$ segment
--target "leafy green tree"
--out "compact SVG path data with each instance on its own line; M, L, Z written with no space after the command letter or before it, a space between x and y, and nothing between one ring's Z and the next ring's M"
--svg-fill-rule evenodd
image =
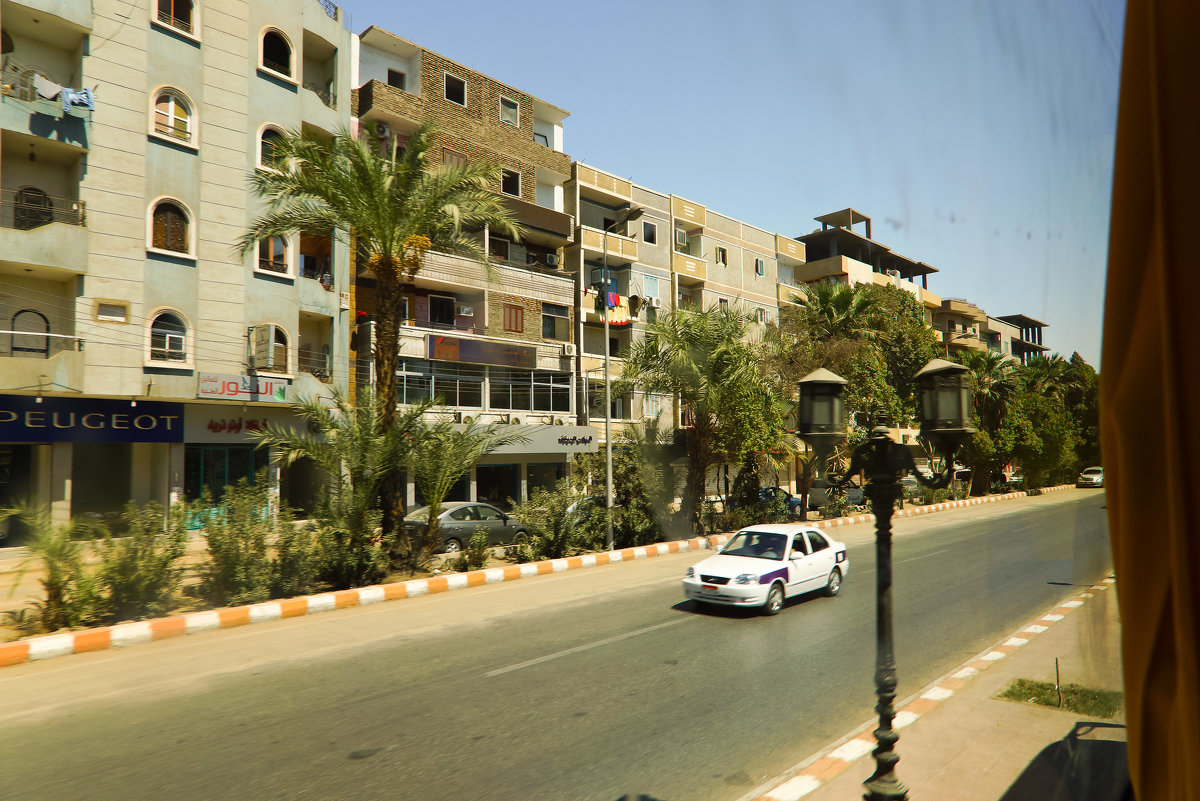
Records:
M379 504L381 488L403 468L412 448L426 432L421 419L428 406L422 403L394 416L389 426L381 427L379 421L389 407L366 388L359 391L358 404L353 406L341 393L334 393L331 409L315 398L299 402L295 411L308 425L308 430L298 430L269 424L253 435L258 444L271 446L273 458L286 465L304 457L312 460L324 473L323 495L314 513L320 525L320 577L340 589L375 583L387 575L393 536L381 530Z
M1012 436L1014 456L1020 464L1028 487L1033 488L1045 486L1049 480L1061 480L1068 477L1074 464L1075 437L1072 422L1065 408L1055 400L1028 389L1021 389L1013 397L1006 425L1021 425L1021 432Z
M490 273L490 261L476 232L485 229L519 240L522 230L496 190L502 168L482 159L454 166L431 161L432 130L424 124L407 139L397 158L381 155L374 146L343 131L330 138L299 132L285 134L273 144L274 160L282 169L256 169L250 179L255 193L267 201L267 210L253 221L236 245L243 255L253 250L261 239L298 233L344 238L365 257L365 266L374 281L377 321L374 358L380 412L374 418L380 435L392 425L398 411L395 367L398 357L402 286L419 272L429 249L474 260ZM385 530L391 531L400 505L398 487L392 484L384 495Z
M886 328L879 297L869 285L855 285L832 283L808 284L804 289L804 305L801 317L804 325L813 341L824 342L835 340L873 340Z
M411 447L407 455L407 466L428 507L427 525L423 536L416 542L409 541L406 532L399 548L400 559L412 572L428 564L433 555L441 551L442 540L437 516L441 505L453 485L486 456L504 446L528 441L525 435L506 427L473 423L462 425L441 422L430 424L422 422L414 433Z
M645 339L634 342L623 369L622 382L646 392L676 396L682 406L686 429L687 472L682 510L696 533L703 533L701 513L708 470L728 456L738 431L748 432L752 437L738 446L748 450L767 450L779 437L771 436L768 441L757 441L755 435L768 432L769 426L750 419L754 414L766 414L777 405L775 387L762 376L754 344L750 340L751 322L748 316L735 308L714 306L706 310L676 309L660 315L647 327ZM747 420L735 420L739 414L746 414Z
M1023 422L1020 418L1012 419L1010 415L1012 399L1019 386L1013 362L990 350L980 351L970 350L958 355L957 360L969 369L972 386L972 414L978 433L964 444L957 458L972 469L972 494L986 494L990 486L992 470L1008 460L1013 453L1013 443L1021 436L1019 429Z
M912 294L894 286L867 285L864 290L867 295L874 298L875 313L886 322L873 338L873 344L879 353L885 376L885 382L894 394L897 409L881 409L896 425L916 417L917 391L915 376L930 360L939 357L937 334L925 323L925 311L921 302Z
M1089 466L1099 465L1101 461L1099 430L1099 374L1077 353L1073 353L1069 360L1068 383L1064 398L1065 404L1074 424L1076 439L1075 470Z

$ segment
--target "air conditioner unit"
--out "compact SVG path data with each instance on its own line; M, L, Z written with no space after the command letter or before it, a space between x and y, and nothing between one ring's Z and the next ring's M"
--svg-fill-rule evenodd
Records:
M457 308L457 316L473 316L474 312L473 310L473 306L467 305L459 305Z
M577 353L576 349L576 345L573 343L563 343L563 355L567 357L574 357Z
M375 126L375 135L381 139L387 138L391 133L390 127L386 122L380 121L376 121Z
M510 425L519 425L523 422L520 417L515 415L511 415L508 421Z
M555 418L553 424L559 426L565 425L565 420L560 417Z
M661 299L657 297L648 297L647 300L648 307L652 309L661 309Z
M552 267L557 267L560 263L560 259L558 255L554 253L550 253L545 255L544 259L547 266Z
M461 418L461 422L464 424L470 424L474 422L474 418L469 415L463 415Z
M689 243L689 239L687 231L681 228L676 228L674 231L674 240L676 249L682 249L687 247Z
M462 423L463 416L461 412L453 412L452 415L453 422L458 423Z

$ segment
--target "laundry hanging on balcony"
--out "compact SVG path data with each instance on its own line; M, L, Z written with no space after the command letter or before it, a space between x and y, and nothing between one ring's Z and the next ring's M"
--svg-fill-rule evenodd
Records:
M86 88L78 89L73 89L63 88L60 95L62 102L64 113L68 113L73 106L86 106L89 110L94 111L95 107L92 90Z
M49 100L53 100L58 97L64 87L38 73L33 76L33 86L38 95L44 99Z

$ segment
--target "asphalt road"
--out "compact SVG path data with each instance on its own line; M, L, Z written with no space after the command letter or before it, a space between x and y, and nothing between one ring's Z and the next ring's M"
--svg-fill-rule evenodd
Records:
M871 718L875 627L873 549L869 525L834 531L850 546L850 571L839 598L804 597L772 619L738 612L701 614L681 599L679 579L696 554L665 557L302 619L11 668L0 674L0 798L45 800L189 799L458 799L614 801L629 793L661 801L732 800ZM1059 600L1111 572L1102 492L1079 491L897 521L895 596L900 701ZM348 655L337 650L342 642L357 643Z

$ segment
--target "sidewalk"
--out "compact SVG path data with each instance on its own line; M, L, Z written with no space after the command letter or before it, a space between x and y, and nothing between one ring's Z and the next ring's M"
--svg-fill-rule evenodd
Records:
M923 690L897 698L895 726L898 732L896 775L908 789L910 798L926 801L1015 801L1070 798L1122 800L1128 786L1123 709L1111 720L1090 720L1076 713L994 698L1016 677L1054 683L1057 657L1062 684L1073 683L1096 689L1123 690L1120 650L1120 627L1115 584L1111 578L1080 592L1014 632L1013 636ZM863 797L863 783L874 771L874 720L841 741L742 799L764 801L844 801Z

